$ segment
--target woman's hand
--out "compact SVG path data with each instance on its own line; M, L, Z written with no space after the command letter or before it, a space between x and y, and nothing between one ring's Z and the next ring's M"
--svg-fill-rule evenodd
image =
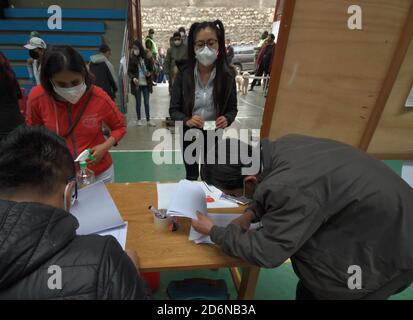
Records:
M135 86L139 86L139 80L137 78L133 78L133 83L134 81Z
M107 139L105 143L98 145L92 148L92 155L95 159L96 160L90 161L90 164L95 165L99 164L102 160L105 155L106 155L116 142L115 138L111 137L108 139Z
M219 116L221 117L217 118L216 123L216 128L219 129L224 129L228 127L228 121L226 117L224 116Z
M200 116L194 115L191 119L186 122L186 125L191 128L195 127L198 128L202 129L204 125L204 121Z

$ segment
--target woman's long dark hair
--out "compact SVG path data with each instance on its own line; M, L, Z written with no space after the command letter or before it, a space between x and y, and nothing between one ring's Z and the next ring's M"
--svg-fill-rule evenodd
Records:
M139 51L139 56L137 56L143 59L145 59L146 58L145 53L146 53L146 49L144 49L142 43L140 41L136 40L133 43L134 46L138 47ZM132 56L132 57L136 57L133 53L131 50Z
M194 70L196 63L196 56L194 46L196 37L199 32L204 29L209 28L215 31L217 35L219 47L218 56L217 60L215 64L216 68L216 76L214 82L213 97L214 95L214 104L218 114L223 107L225 102L225 94L227 86L229 85L227 79L228 75L235 75L232 69L229 65L227 59L225 43L225 29L223 23L219 20L212 22L205 21L200 23L195 23L191 26L188 37L188 65L190 70ZM187 108L192 111L195 101L195 96L191 95L187 100ZM190 81L190 87L188 88L188 92L195 92L195 80ZM194 77L194 73L191 71L191 77Z

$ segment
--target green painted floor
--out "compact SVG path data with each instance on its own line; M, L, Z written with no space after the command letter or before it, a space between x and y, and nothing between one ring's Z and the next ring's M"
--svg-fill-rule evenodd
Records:
M152 152L116 152L112 154L115 167L116 182L167 181L174 181L179 180L185 177L185 171L183 165L169 165L157 166L152 162ZM298 279L294 273L289 262L276 269L261 269L260 276L256 290L255 299L270 300L291 300L295 299L295 290ZM161 285L159 290L153 294L155 299L166 299L164 291L170 281L192 278L224 279L228 286L231 295L231 299L236 299L236 293L229 270L225 269L221 269L216 271L210 270L182 271L165 272L161 273ZM413 300L413 285L401 293L392 297L391 300ZM387 165L400 175L402 165L402 161L386 161Z

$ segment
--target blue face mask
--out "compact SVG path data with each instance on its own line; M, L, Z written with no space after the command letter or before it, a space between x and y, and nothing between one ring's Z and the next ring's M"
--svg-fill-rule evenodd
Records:
M207 67L210 66L216 62L218 54L217 50L209 48L208 46L204 46L204 48L196 50L196 58L200 64L201 64Z

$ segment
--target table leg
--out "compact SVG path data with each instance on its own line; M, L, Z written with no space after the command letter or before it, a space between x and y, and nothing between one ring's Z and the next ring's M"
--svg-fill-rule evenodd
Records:
M259 267L248 267L243 270L243 272L240 287L238 293L238 300L251 300L254 298L255 292L256 287L259 275L260 269Z

